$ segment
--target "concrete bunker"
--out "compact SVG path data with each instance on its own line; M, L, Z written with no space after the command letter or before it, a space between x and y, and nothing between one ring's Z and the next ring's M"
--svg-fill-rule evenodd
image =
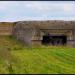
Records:
M12 35L18 39L22 41L26 44L30 46L33 46L35 45L38 46L36 45L41 46L42 44L45 45L61 45L59 46L64 45L71 47L69 46L73 47L71 46L75 47L75 21L20 21L18 22L13 26L13 30Z

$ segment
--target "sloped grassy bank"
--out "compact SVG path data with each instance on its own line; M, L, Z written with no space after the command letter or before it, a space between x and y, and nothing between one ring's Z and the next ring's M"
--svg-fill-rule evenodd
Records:
M16 38L9 36L1 36L0 39L0 50L2 50L2 53L0 55L3 53L4 54L1 58L0 56L0 74L3 73L3 74L6 73L4 74L12 73L17 74L17 73L21 74L25 73L26 74L39 74L37 73L46 74L66 74L64 73L69 74L74 74L75 72L75 48L61 47L47 46L35 47L29 48L25 46L24 45L24 44L19 41L16 40ZM9 61L9 58L7 57L11 57L12 61L8 63L11 63L12 67L12 68L7 66L6 60ZM4 55L5 50L6 52ZM8 56L9 53L10 56ZM7 55L5 55L6 53Z

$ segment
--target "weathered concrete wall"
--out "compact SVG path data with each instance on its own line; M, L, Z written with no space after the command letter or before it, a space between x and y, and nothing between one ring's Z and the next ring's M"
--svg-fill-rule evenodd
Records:
M67 45L70 47L75 47L75 29L72 30L67 33Z
M32 41L32 45L34 45L41 46L42 36L43 36L41 31L37 28L38 29L35 28L34 34L31 40Z
M31 46L32 45L32 41L31 41L34 34L34 28L27 25L26 24L16 23L17 24L13 26L13 34L12 32L13 36L14 36L18 39L16 40L21 40L22 41L27 45Z

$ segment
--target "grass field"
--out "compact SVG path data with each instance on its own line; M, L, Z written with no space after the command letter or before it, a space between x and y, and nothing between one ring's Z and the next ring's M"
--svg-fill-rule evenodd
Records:
M8 49L14 58L14 60L12 62L12 69L7 67L5 60L0 57L0 75L1 73L5 74L12 73L17 74L17 73L21 74L25 73L26 74L40 74L38 73L43 74L75 74L75 48L61 47L44 46L38 47L28 48L24 46L24 45L17 41L16 40L15 38L6 36L1 36L0 39L0 49L3 49L4 52L4 49ZM6 60L8 60L7 57Z

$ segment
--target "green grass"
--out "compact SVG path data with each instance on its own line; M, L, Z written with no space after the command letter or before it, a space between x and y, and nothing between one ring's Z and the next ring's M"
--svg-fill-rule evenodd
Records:
M6 74L10 73L19 74L17 73L21 74L25 73L26 74L40 74L38 73L43 74L75 74L75 48L61 47L46 46L36 47L30 48L26 47L22 44L21 43L21 42L16 41L16 39L10 36L11 37L5 36L1 36L0 39L0 48L7 48L11 53L14 58L14 61L12 61L12 69L7 66L4 60L3 61L1 57L0 64L0 73Z

